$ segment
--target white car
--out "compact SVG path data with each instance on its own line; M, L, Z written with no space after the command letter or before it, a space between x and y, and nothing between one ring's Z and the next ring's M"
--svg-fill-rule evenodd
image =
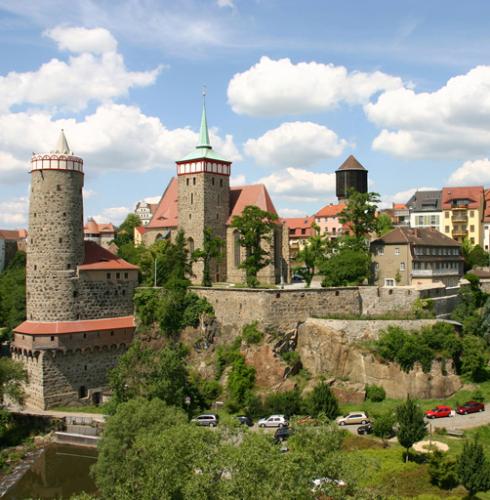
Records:
M273 415L266 418L263 418L258 421L258 426L262 428L267 427L286 427L288 426L288 422L285 417L284 415Z
M336 422L342 426L352 424L361 424L363 425L369 423L370 421L368 417L365 412L352 412L344 416L337 418Z

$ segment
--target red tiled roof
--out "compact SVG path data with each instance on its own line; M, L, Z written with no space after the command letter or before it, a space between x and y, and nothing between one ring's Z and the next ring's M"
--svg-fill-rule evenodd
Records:
M339 215L345 207L347 205L343 204L330 204L325 206L321 209L315 214L315 217L335 217Z
M84 227L84 232L90 234L111 233L115 233L115 229L112 223L97 223L92 217Z
M261 184L257 184L253 185L248 185L230 188L230 215L227 223L231 223L233 216L241 215L246 206L254 205L263 210L278 215L265 185Z
M465 199L469 200L468 208L479 209L484 195L484 188L481 186L474 186L470 187L445 187L442 191L442 209L452 209L452 200Z
M0 238L7 240L18 240L25 239L27 236L27 232L25 229L15 230L4 230L0 229Z
M289 237L302 236L313 236L314 232L312 225L314 222L314 217L310 216L309 217L297 218L285 218L281 219L287 226L289 230ZM304 230L304 233L301 231Z
M173 177L170 181L161 198L150 222L146 227L151 228L178 227L178 187L177 178Z
M343 163L338 169L339 170L366 170L362 164L352 155L350 155Z
M79 270L116 270L120 269L125 270L137 270L138 267L125 261L126 260L120 258L116 255L92 241L85 241L85 261L79 266Z
M47 335L66 334L107 330L112 330L135 327L135 321L134 316L124 316L126 317L107 318L91 320L66 321L50 322L45 322L25 321L13 330L16 333L34 335Z
M142 234L146 233L145 232L145 226L139 226L134 229L139 233Z
M484 218L484 222L490 222L490 189L486 189L484 194L485 196L485 203Z
M393 209L396 210L405 210L407 209L407 205L402 203L393 203Z

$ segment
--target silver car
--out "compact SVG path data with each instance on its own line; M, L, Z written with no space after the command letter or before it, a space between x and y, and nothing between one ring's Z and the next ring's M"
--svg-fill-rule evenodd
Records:
M204 426L215 427L217 426L219 421L219 417L217 415L213 414L204 414L196 417L191 420L191 422L195 423L199 426Z

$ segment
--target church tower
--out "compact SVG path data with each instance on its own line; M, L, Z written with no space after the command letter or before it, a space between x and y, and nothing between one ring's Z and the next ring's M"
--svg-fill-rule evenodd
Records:
M84 181L83 160L71 152L62 129L56 148L49 154L34 154L31 160L31 186L29 210L29 239L27 249L26 283L27 291L26 314L29 321L77 321L77 289L76 268L84 261L83 226L83 207L82 190Z
M214 151L210 143L208 129L205 102L203 93L203 105L199 138L199 142L194 151L189 154L181 160L177 161L178 195L179 229L184 230L190 253L195 249L202 248L204 228L210 228L215 235L226 241L226 226L229 215L230 205L230 180L231 162L226 160ZM211 277L213 281L224 281L226 277L226 258L211 264ZM202 262L192 265L196 283L200 283L202 276Z

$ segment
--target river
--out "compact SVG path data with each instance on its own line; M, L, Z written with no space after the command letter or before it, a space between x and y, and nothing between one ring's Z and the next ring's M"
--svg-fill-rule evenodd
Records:
M96 462L97 453L96 449L53 444L47 447L17 484L10 489L3 498L10 500L17 500L31 498L52 499L68 499L72 495L84 492L93 493L97 490L94 483L89 474L90 467Z

